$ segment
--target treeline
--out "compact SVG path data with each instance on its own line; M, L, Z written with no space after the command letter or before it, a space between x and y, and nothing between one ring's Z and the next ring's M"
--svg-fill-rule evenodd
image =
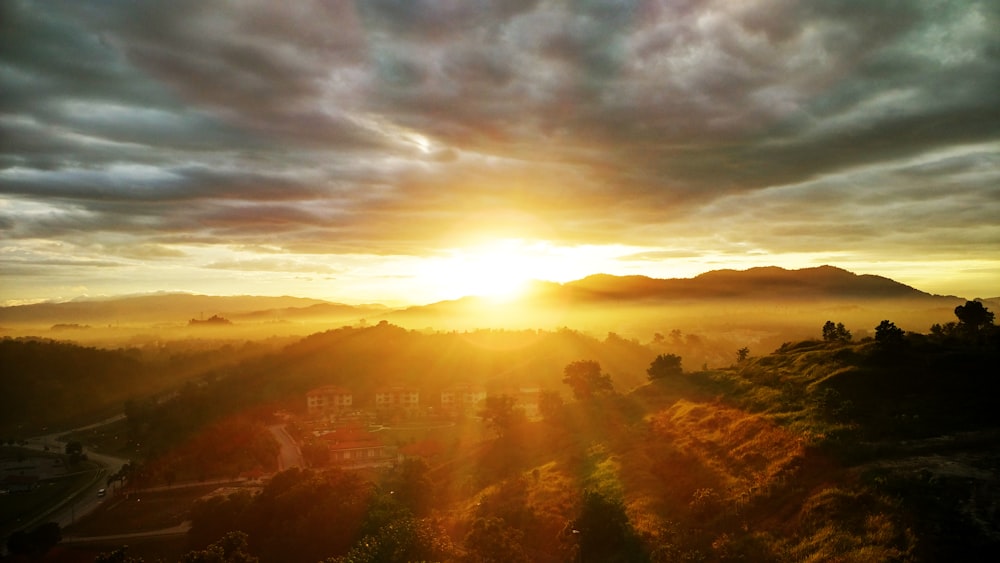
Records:
M122 402L128 397L152 386L137 350L106 350L78 346L70 343L39 339L17 339L5 338L0 341L0 410L0 432L10 436L20 438L38 431L43 426L70 422L83 416Z
M17 439L39 433L45 427L56 429L93 421L94 417L117 413L125 401L160 393L181 382L226 368L249 358L257 357L273 349L274 343L268 342L234 344L222 341L203 340L149 344L141 347L106 349L83 346L70 342L36 338L2 338L0 346L0 436Z
M465 446L429 466L412 459L375 478L336 470L320 472L295 470L277 475L260 493L202 500L193 510L189 561L334 561L338 563L405 560L476 561L741 561L996 560L1000 546L990 531L1000 527L996 514L999 417L991 405L1000 386L994 371L1000 350L992 322L971 330L960 325L926 334L903 332L890 320L875 327L816 327L817 339L789 343L768 354L737 353L731 367L712 370L685 369L677 356L646 352L637 371L648 383L630 390L597 354L605 343L574 349L577 355L554 370L545 403L542 422L513 416L517 402L493 400L484 407L484 424L497 430L495 439ZM295 368L339 365L329 347L380 352L379 341L413 361L426 337L384 326L319 334L286 351ZM461 357L464 344L454 343L440 354ZM867 330L873 336L854 341L850 334ZM379 369L392 364L367 355ZM490 340L511 343L512 334ZM449 359L439 358L433 366L449 365ZM297 385L314 382L303 374Z

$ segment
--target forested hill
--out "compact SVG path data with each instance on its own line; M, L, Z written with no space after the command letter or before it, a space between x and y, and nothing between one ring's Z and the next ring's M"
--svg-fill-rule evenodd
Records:
M240 393L257 393L259 400L291 401L298 409L306 391L320 385L335 384L350 388L359 402L372 399L375 387L389 385L408 385L421 389L421 402L432 401L442 388L461 383L479 384L493 391L511 390L520 387L560 388L563 368L569 362L584 359L596 360L613 379L617 388L627 390L641 383L645 377L645 369L656 354L653 348L612 335L599 339L568 329L552 331L500 331L486 330L463 332L429 333L409 330L384 322L369 327L345 327L312 335L276 353L245 366L219 385L230 385L243 389Z
M55 430L92 422L98 417L120 414L125 401L164 392L189 379L261 354L270 348L269 344L247 344L235 347L229 343L210 341L176 342L140 348L103 349L47 339L29 338L1 338L0 343L0 436L21 438L41 431L43 427Z
M16 436L23 439L26 428L35 432L43 426L59 424L100 409L123 403L126 398L144 388L153 388L151 382L143 380L143 365L137 354L132 351L94 349L55 341L28 339L21 340L0 339L0 409L3 418L0 424L4 436Z
M367 482L361 474L329 469L280 473L259 494L208 500L195 506L191 537L199 548L235 529L249 534L243 549L265 561L491 560L496 561L995 561L1000 554L996 508L1000 494L1000 415L992 404L1000 386L992 368L1000 361L1000 333L982 308L966 304L961 322L935 326L929 334L907 333L888 320L876 327L875 337L857 340L833 323L817 339L788 343L774 351L745 356L726 368L645 373L653 378L630 390L562 385L563 399L549 397L541 422L501 416L504 402L486 403L485 421L504 426L494 439L448 443ZM545 361L586 358L608 361L622 342L599 342L571 332L422 335L384 324L364 329L345 329L312 336L272 357L287 362L288 372L272 373L277 365L264 364L231 379L231 389L288 383L282 393L317 382L359 383L384 369L406 381L508 372L503 355L532 357L532 345L567 348ZM339 526L333 536L327 523L348 515L355 527ZM352 353L361 358L343 365Z

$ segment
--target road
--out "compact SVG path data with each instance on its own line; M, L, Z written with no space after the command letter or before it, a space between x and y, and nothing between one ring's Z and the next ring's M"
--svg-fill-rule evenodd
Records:
M85 450L88 459L101 466L86 484L64 499L25 524L24 529L30 529L44 522L57 522L61 528L65 528L94 510L103 503L111 499L111 495L99 498L98 491L106 487L107 477L119 471L129 460L105 454ZM305 467L304 460L300 449L283 425L273 425L268 428L279 444L278 467L279 471L295 467ZM120 420L123 414L76 429L47 434L29 439L27 447L40 450L62 451L66 445L59 437L75 431L89 429ZM141 533L133 537L141 537L182 533L187 530L182 527ZM93 538L72 538L75 542L97 541ZM173 487L182 487L186 484L177 484Z
M278 470L281 471L294 467L305 467L304 460L300 448L291 437L283 425L273 425L268 428L280 445L280 449L278 457Z
M63 529L95 509L109 497L98 497L98 491L106 486L107 477L117 472L128 460L117 457L85 450L89 460L98 464L100 468L88 483L55 505L24 525L24 529L29 529L43 522L57 522ZM29 439L26 447L41 450L48 449L61 452L65 447L65 442L58 440L59 436L80 430L85 430L120 420L125 415L119 415L102 421L73 430L57 432Z

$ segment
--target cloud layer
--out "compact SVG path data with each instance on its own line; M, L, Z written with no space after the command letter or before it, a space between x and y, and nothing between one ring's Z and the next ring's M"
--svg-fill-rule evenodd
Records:
M798 2L792 0L536 1L445 0L336 2L73 1L46 3L11 0L0 15L0 257L7 299L50 296L27 291L65 277L107 276L107 269L180 268L190 277L222 270L327 276L357 270L356 256L421 258L490 234L569 246L615 244L642 250L630 258L652 268L688 256L737 257L754 252L779 265L784 255L876 264L908 257L926 278L950 260L987 268L976 283L1000 287L1000 68L1000 6L990 1Z

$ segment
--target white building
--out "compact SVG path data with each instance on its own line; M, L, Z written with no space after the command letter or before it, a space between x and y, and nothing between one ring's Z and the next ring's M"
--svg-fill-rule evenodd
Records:
M309 391L306 396L307 406L307 412L309 416L317 417L331 414L335 414L352 408L353 404L353 395L351 391L341 387L329 385L317 388Z
M467 384L463 384L446 389L441 392L441 407L443 411L450 412L468 412L480 407L481 403L485 401L487 394L485 388L480 387Z

